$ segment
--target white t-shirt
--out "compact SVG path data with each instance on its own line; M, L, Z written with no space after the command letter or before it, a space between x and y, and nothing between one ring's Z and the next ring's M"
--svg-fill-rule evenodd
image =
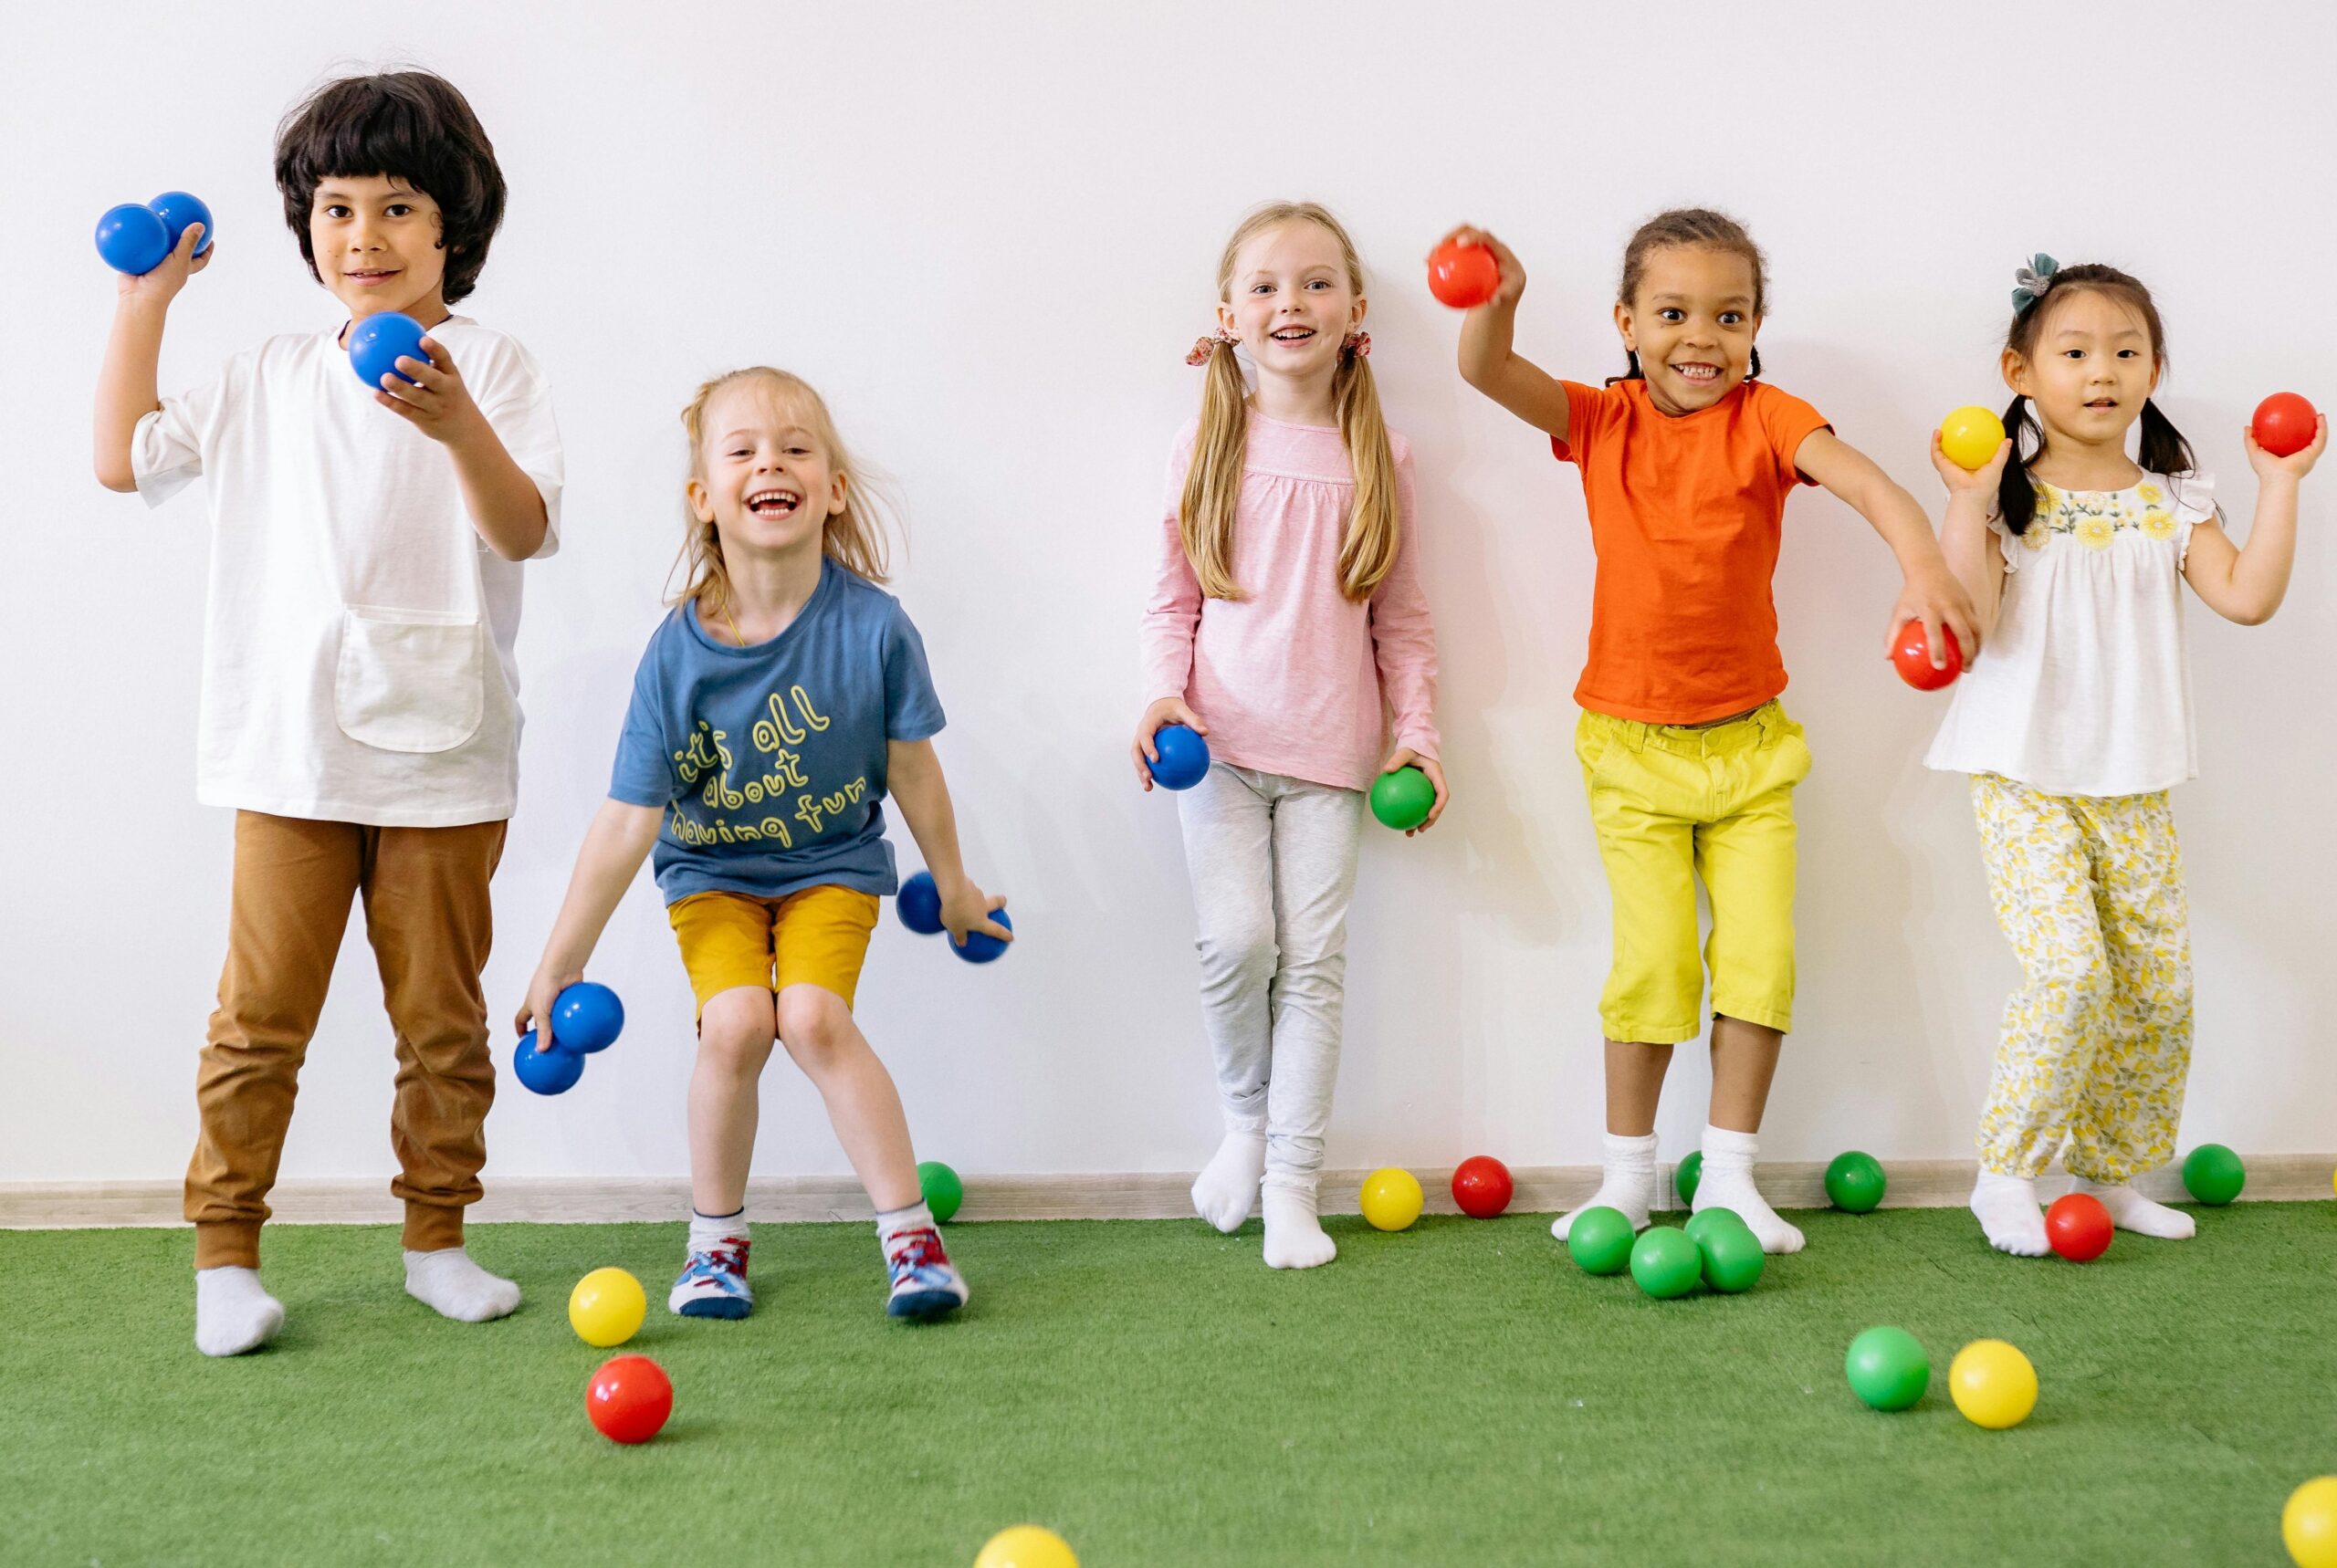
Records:
M132 464L140 493L157 506L199 475L206 478L213 531L198 735L197 794L202 802L279 815L387 826L447 826L505 819L515 810L519 721L515 643L521 606L522 566L495 555L472 525L447 449L379 405L340 347L334 331L276 337L231 359L218 380L163 402L137 426ZM563 462L547 383L534 360L512 339L456 315L433 329L509 454L542 493L549 525L539 559L557 549Z
M2188 779L2197 773L2192 695L2182 609L2182 570L2193 527L2216 517L2210 476L2169 476L2148 475L2122 492L2068 491L2039 484L2036 517L2019 537L1992 518L2007 573L1995 633L1959 683L1926 761L1933 769L1999 774L2048 794L2107 798L2155 792Z

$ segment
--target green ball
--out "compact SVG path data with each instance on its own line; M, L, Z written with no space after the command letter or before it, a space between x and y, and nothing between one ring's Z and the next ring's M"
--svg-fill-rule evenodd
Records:
M1823 1179L1828 1197L1835 1207L1848 1212L1860 1214L1871 1212L1880 1205L1888 1186L1881 1165L1872 1156L1860 1151L1850 1151L1837 1156L1829 1165Z
M1631 1275L1645 1293L1657 1299L1672 1299L1684 1295L1696 1287L1703 1276L1703 1257L1697 1245L1682 1229L1655 1226L1640 1235L1630 1249L1630 1265Z
M1601 1206L1582 1210L1575 1216L1569 1227L1567 1244L1570 1256L1588 1274L1603 1276L1622 1272L1630 1260L1635 1231L1627 1217L1611 1207Z
M1369 803L1374 815L1388 828L1404 831L1420 826L1434 807L1435 787L1421 769L1409 765L1394 771L1380 774L1370 789Z
M1703 1279L1713 1290L1724 1293L1736 1293L1750 1289L1760 1279L1766 1260L1758 1239L1741 1222L1733 1225L1722 1224L1712 1227L1697 1240L1702 1256ZM1718 1209L1707 1213L1727 1213Z
M1692 1207L1694 1195L1700 1183L1703 1156L1700 1150L1690 1154L1676 1168L1674 1185L1682 1204Z
M1701 1245L1714 1228L1730 1228L1749 1231L1749 1228L1737 1212L1727 1207L1715 1206L1695 1213L1686 1223L1684 1228L1687 1235Z
M2194 1198L2203 1204L2220 1207L2235 1200L2243 1189L2246 1178L2245 1165L2235 1150L2218 1144L2206 1144L2196 1146L2185 1160L2182 1175L2185 1186Z
M1881 1324L1860 1333L1851 1342L1845 1360L1845 1375L1855 1395L1869 1406L1881 1411L1901 1411L1917 1404L1927 1389L1931 1368L1928 1355L1920 1342L1904 1329Z
M950 1166L938 1161L925 1161L917 1166L917 1173L922 1197L930 1209L937 1223L948 1223L960 1208L964 1194L962 1180Z

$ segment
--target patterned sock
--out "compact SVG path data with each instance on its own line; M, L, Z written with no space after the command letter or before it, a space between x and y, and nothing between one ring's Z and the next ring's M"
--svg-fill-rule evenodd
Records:
M912 1205L876 1215L876 1229L891 1284L887 1305L887 1315L920 1321L939 1317L965 1304L970 1292L948 1259L928 1206L921 1200Z

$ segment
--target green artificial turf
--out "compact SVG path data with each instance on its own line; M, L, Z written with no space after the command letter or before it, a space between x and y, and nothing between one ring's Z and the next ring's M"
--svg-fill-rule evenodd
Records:
M0 1232L0 1285L9 1307L0 1439L0 1560L9 1563L791 1563L965 1567L993 1530L1029 1520L1063 1531L1088 1567L1311 1563L2279 1564L2279 1510L2301 1479L2337 1469L2337 1336L2331 1333L2337 1206L2316 1202L2203 1210L2196 1241L2162 1244L2123 1236L2094 1264L1997 1258L1960 1209L1803 1215L1808 1250L1772 1261L1750 1294L1649 1301L1625 1278L1580 1274L1535 1217L1428 1219L1399 1235L1334 1218L1340 1259L1303 1275L1263 1269L1254 1224L1227 1239L1193 1221L1014 1223L954 1227L948 1239L976 1293L956 1322L917 1328L885 1320L874 1240L864 1226L761 1227L753 1266L762 1305L743 1323L681 1322L663 1311L680 1226L475 1227L474 1254L524 1283L521 1312L493 1325L445 1323L402 1293L394 1230L282 1227L268 1233L266 1279L289 1310L286 1333L265 1353L216 1363L193 1350L187 1231ZM571 1282L604 1263L631 1268L650 1290L651 1320L628 1348L657 1357L678 1388L675 1418L653 1444L619 1449L588 1427L582 1391L601 1358L565 1322ZM1946 1364L1961 1343L1994 1335L2026 1350L2043 1385L2036 1415L2006 1433L1967 1425L1945 1396ZM1912 1412L1881 1416L1856 1404L1841 1373L1850 1337L1878 1322L1911 1330L1933 1356L1932 1391Z

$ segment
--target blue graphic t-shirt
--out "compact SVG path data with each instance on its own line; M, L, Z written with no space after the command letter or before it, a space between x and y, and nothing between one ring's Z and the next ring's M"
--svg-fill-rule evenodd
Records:
M927 738L945 724L918 633L895 598L830 560L811 600L786 630L770 641L741 649L708 636L690 601L675 609L659 626L641 661L613 773L610 796L630 804L667 809L654 855L655 874L668 904L708 890L774 898L828 883L883 896L897 890L891 847L884 839L887 741Z

